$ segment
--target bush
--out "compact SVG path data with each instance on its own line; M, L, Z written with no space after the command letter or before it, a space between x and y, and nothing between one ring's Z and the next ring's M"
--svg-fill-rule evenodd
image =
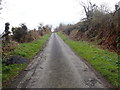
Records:
M13 40L14 40L21 43L24 42L25 38L26 35L28 30L27 31L27 26L25 24L21 24L20 27L16 28L12 28L13 36Z

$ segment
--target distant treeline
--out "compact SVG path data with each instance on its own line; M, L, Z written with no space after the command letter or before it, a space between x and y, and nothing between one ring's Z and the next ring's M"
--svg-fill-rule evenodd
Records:
M9 27L10 24L9 23L5 23L5 29L4 33L2 37L3 39L3 43L7 43L8 42L9 43L11 41L15 41L19 43L30 42L34 40L38 39L45 34L51 32L51 26L48 25L44 26L41 24L38 26L38 30L34 29L35 30L28 30L27 26L23 23L19 25L21 26L17 27L12 27L12 31L11 29L12 32L10 32ZM9 34L12 33L11 35Z

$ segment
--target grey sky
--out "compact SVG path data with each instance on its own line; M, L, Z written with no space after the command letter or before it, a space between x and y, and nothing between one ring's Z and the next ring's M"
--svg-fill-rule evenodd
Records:
M0 19L0 33L2 33L4 29L4 24L5 22L9 22L11 23L11 27L13 26L17 26L21 23L26 23L29 29L37 28L37 27L39 23L48 24L52 25L53 27L54 28L60 24L58 23L66 23L64 24L73 23L77 23L81 19L85 17L84 11L83 9L78 3L79 0L3 0L2 4L4 4L1 6L5 9L1 10ZM90 1L99 5L103 3L104 3L112 10L114 10L114 6L119 0L92 0ZM84 2L88 0L81 0L82 1Z

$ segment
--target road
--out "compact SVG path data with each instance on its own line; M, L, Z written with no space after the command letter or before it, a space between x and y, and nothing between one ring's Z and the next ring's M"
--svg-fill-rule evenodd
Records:
M63 40L55 33L53 33L50 38L46 46L43 51L38 54L25 70L27 73L17 86L17 88L104 88L106 87L106 83L101 80L95 73L81 58L77 56Z

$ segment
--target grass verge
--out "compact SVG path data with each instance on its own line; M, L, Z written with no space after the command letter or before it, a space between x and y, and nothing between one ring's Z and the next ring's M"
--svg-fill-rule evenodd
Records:
M38 40L34 41L30 43L23 43L19 44L19 46L13 51L13 55L21 56L27 58L28 59L32 59L43 47L46 42L50 36L52 34L48 34L42 37ZM6 84L2 86L5 87L6 87L7 82L9 81L18 75L20 72L21 71L28 65L26 64L14 64L7 66L4 64L2 64L2 80L3 84Z
M120 85L119 80L119 73L120 75L119 68L120 70L119 64L120 64L118 60L118 55L116 53L107 51L108 50L104 50L99 48L94 45L88 43L84 41L75 41L71 40L60 32L58 32L58 35L73 49L76 53L84 58L98 71L107 79L108 79L109 82L114 86L118 87Z
M35 54L36 56L36 53L40 51L45 43L48 39L50 36L50 34L48 34L44 36L38 40L34 41L30 43L24 43L19 45L19 47L14 50L13 54L16 55L22 56L26 58L31 59Z

